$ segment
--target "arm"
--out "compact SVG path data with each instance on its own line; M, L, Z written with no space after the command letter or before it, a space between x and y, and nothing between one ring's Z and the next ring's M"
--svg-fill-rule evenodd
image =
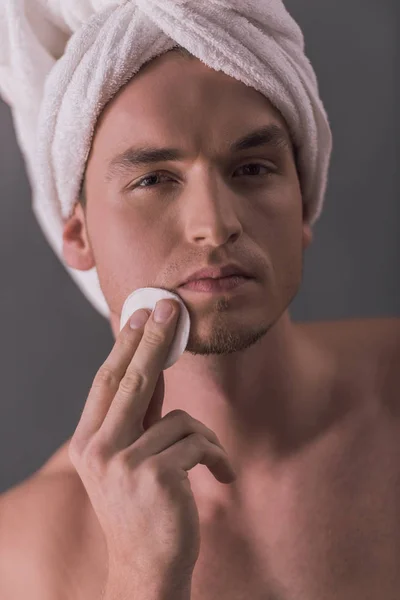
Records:
M75 479L66 475L39 476L35 475L7 492L0 496L0 600L82 600L98 600L107 575L105 568L103 577L97 565L97 559L92 559L90 550L95 544L96 556L99 546L98 538L92 535L92 530L86 526L85 509L82 491ZM88 544L79 543L82 537L88 540Z
M30 484L24 483L4 493L0 499L0 596L2 600L22 600L29 597L30 600L49 600L54 599L61 600L61 596L56 594L56 577L46 560L48 556L48 541L40 527L44 522L34 517L30 503L35 505L35 500L29 492Z

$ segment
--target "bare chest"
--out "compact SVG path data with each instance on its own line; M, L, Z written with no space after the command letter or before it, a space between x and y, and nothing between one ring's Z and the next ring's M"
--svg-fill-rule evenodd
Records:
M380 409L375 411L372 406L361 413L338 409L335 419L327 422L325 432L303 444L303 451L296 459L296 468L283 470L273 486L260 481L258 498L251 510L228 523L217 521L201 529L201 552L193 574L191 600L383 600L398 600L400 585L400 446L397 425ZM89 600L100 597L94 580L101 581L102 557L98 556L94 577L89 577L88 593L83 596ZM96 547L86 550L96 557Z
M399 598L400 580L400 447L397 427L380 411L371 408L362 414L342 413L343 421L332 425L319 440L313 440L296 462L296 468L283 471L275 486L260 484L260 495L252 511L241 517L240 527L218 529L218 522L202 536L201 554L194 572L191 600L306 600L395 600Z
M244 514L230 516L229 522L217 520L201 528L201 551L193 573L191 600L329 600L400 600L400 438L399 417L390 407L397 406L398 390L386 390L381 395L366 367L348 369L348 352L343 360L341 373L348 372L335 390L329 409L318 422L312 419L294 445L292 453L285 462L289 467L282 468L272 480L259 482L255 500ZM84 600L98 600L105 575L105 559L96 534L92 537L97 541L84 544L79 553L80 587ZM70 579L76 583L78 574L74 571Z

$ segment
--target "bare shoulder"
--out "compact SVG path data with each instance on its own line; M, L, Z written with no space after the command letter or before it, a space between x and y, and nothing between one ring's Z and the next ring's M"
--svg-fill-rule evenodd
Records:
M360 318L302 323L301 326L319 343L333 351L338 358L338 362L342 370L351 370L354 377L365 380L372 391L387 402L397 399L398 405L400 386L400 317L388 317L386 318Z
M323 334L330 334L336 337L351 333L353 338L354 333L360 339L367 341L371 339L371 335L375 337L375 341L383 336L384 340L394 332L400 335L400 317L371 317L369 318L353 318L333 320L325 320L299 323L300 326L315 332L319 331Z
M93 576L98 558L87 554L88 547L100 548L102 541L98 531L93 525L93 511L90 512L86 493L77 473L62 471L34 475L0 496L0 579L2 583L2 600L72 600L89 600L93 597L99 597L99 589L93 590L93 596L89 589L93 584ZM97 581L100 583L102 573L98 573Z

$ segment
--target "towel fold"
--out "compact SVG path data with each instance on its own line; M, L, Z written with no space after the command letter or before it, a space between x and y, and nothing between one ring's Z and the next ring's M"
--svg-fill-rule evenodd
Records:
M145 63L178 45L182 46L210 67L219 70L263 93L284 117L298 151L298 166L304 202L307 206L309 224L313 225L320 216L325 196L332 145L332 137L326 112L319 95L317 77L304 51L304 35L280 0L67 0L2 0L0 8L0 94L11 107L17 138L25 160L32 189L32 204L35 215L48 241L67 270L90 302L105 318L109 319L109 308L100 287L96 267L87 272L73 269L64 263L62 252L63 224L72 214L77 201L97 119L105 106Z

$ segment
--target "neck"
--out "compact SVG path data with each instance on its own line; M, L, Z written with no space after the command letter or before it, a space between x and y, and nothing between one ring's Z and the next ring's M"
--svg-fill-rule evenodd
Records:
M332 358L307 335L303 326L292 324L287 311L257 343L243 351L221 356L194 356L186 352L174 366L164 372L165 388L162 416L177 408L183 410L215 432L228 455L239 478L231 485L221 485L204 465L198 465L188 474L197 498L201 497L212 505L241 500L248 494L254 495L254 481L273 476L274 470L283 464L288 456L297 456L301 449L299 440L304 439L303 434L327 405L334 367Z
M188 475L201 517L202 522L213 522L215 516L228 515L231 507L235 520L239 511L254 506L254 499L263 495L260 486L270 490L278 479L277 475L281 468L294 464L301 454L302 448L310 439L310 432L318 432L318 424L328 408L335 377L335 363L332 355L310 335L305 325L291 323L287 316L283 316L259 341L245 351L225 356L193 356L185 352L176 364L164 372L165 388L162 416L178 408L185 411L215 432L228 455L238 477L234 483L225 485L218 482L206 467L200 464L193 468ZM74 471L68 455L69 439L46 464L42 469L48 472ZM117 327L117 317L113 327Z

